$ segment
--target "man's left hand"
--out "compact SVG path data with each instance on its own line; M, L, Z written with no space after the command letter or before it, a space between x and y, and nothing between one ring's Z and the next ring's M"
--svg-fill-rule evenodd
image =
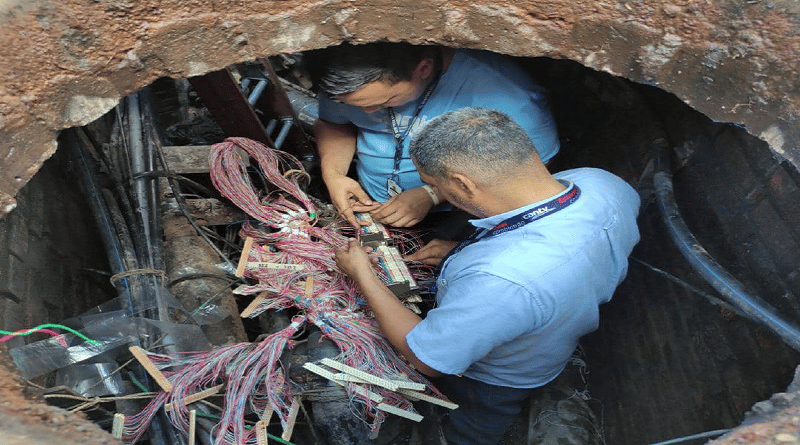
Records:
M438 266L451 249L452 250L458 243L455 241L450 241L438 239L433 239L427 244L412 254L404 256L405 261L416 261L427 265Z
M393 197L375 210L371 211L372 219L383 224L390 225L394 227L409 227L414 225L421 221L428 213L433 206L433 201L425 189L420 187L404 191Z

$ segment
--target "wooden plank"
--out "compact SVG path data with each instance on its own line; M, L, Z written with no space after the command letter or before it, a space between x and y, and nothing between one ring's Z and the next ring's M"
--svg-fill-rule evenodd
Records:
M267 133L263 123L250 105L228 68L203 75L188 78L193 88L228 138L235 136L248 138L262 143L268 146L273 146L272 140Z
M296 423L296 419L298 415L300 408L300 403L299 399L295 397L292 402L289 412L286 429L283 432L281 438L286 441L290 440Z
M250 237L246 237L244 244L235 275L237 277L242 277L246 268L254 240L254 238Z
M241 312L240 317L243 318L249 318L257 307L265 300L268 293L266 292L262 292L257 295L249 305Z
M420 422L423 418L423 416L418 414L389 405L385 403L379 403L377 407L379 409L387 412L393 414L412 420L416 422Z
M184 399L184 404L187 405L194 403L198 401L219 393L219 391L225 386L221 384L190 395ZM166 411L171 411L173 407L172 403L168 403L164 406Z
M307 362L302 366L306 369L344 387L346 383L336 380L333 373L311 362ZM372 400L377 403L381 403L383 400L382 396L366 389L360 386L354 386L353 391Z
M209 163L209 157L212 147L211 145L199 145L195 146L166 146L162 147L166 163L170 172L177 174L206 174L210 172ZM245 166L250 166L250 157L242 150L238 148L236 150L239 154Z
M162 389L163 391L168 393L172 391L173 387L169 380L164 375L147 356L145 351L141 348L137 346L130 346L129 350L133 355Z

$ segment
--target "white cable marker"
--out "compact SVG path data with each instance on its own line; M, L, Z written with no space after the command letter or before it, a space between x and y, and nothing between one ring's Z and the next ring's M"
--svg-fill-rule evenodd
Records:
M308 370L342 386L345 386L345 382L337 381L333 373L311 362L306 362L303 366L303 368ZM383 400L382 396L366 389L360 386L354 386L353 389L356 393L368 398L377 403L381 403Z
M424 391L427 385L420 383L412 382L400 380L386 380L392 383L398 387L398 391L405 389L417 391ZM365 384L370 382L353 375L349 374L345 372L342 372L334 374L335 379L340 381L344 381Z
M306 269L305 265L301 264L295 264L267 262L246 262L246 270L261 270L265 269L274 270L281 270L302 271Z
M257 436L257 445L268 445L268 441L267 430L268 421L263 420L259 420L255 425L256 432Z
M377 407L379 409L387 412L393 414L412 420L416 422L420 422L423 418L423 416L418 414L389 405L385 403L379 403Z
M296 421L300 408L300 403L299 399L295 397L292 402L289 412L287 426L282 435L281 438L286 441L290 441Z
M116 439L121 440L122 438L124 426L125 418L124 414L120 413L115 413L113 418L112 429L112 436Z
M196 410L189 410L189 431L188 435L189 439L188 445L195 445L196 427Z
M457 409L458 405L449 401L414 391L402 388L398 391L402 394L407 396L413 400L419 400L438 405L446 408L453 409Z
M391 391L396 391L400 388L396 384L391 381L378 377L357 369L343 364L327 358L322 358L321 363L337 370L360 378L370 383L390 390Z

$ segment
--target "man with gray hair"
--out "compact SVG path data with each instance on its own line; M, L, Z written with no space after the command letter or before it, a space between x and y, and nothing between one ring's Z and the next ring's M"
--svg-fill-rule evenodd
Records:
M549 174L524 130L509 117L491 109L472 107L451 111L432 120L415 135L409 150L423 180L434 188L438 195L478 218L470 221L477 228L474 234L443 255L446 244L421 249L428 261L440 263L435 289L435 306L422 318L404 307L373 271L368 255L355 240L337 252L337 265L354 280L366 298L386 338L422 373L437 378L437 387L460 406L446 417L443 428L448 444L497 444L534 389L550 383L563 371L580 338L598 327L600 304L608 301L627 273L627 258L640 238L636 222L640 201L637 192L621 178L599 169L584 168Z

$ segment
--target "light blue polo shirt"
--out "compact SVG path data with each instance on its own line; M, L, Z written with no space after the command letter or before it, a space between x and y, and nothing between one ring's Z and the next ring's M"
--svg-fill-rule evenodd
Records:
M472 106L492 108L507 114L527 131L544 162L549 160L559 151L559 141L555 121L551 113L543 90L511 59L489 52L459 49L455 51L453 58L403 143L403 156L399 170L400 186L406 190L424 185L409 155L408 146L415 130L428 120L455 109ZM390 126L390 117L385 109L368 114L355 107L339 103L320 96L319 101L319 117L326 121L341 124L352 123L358 128L357 145L357 170L361 185L372 198L382 202L388 200L387 181L393 170L395 146L395 138ZM399 129L403 133L418 105L419 99L394 109Z
M553 379L563 370L580 337L598 328L599 305L608 301L626 274L629 255L640 237L636 222L640 200L635 190L619 177L599 169L583 168L554 174L557 178L570 181L580 188L580 197L570 206L516 229L474 242L447 260L438 279L437 306L407 334L406 340L414 354L429 367L446 374L459 374L490 384L521 388L540 387ZM537 206L542 202L489 218L471 221L476 227L490 229L508 217Z

